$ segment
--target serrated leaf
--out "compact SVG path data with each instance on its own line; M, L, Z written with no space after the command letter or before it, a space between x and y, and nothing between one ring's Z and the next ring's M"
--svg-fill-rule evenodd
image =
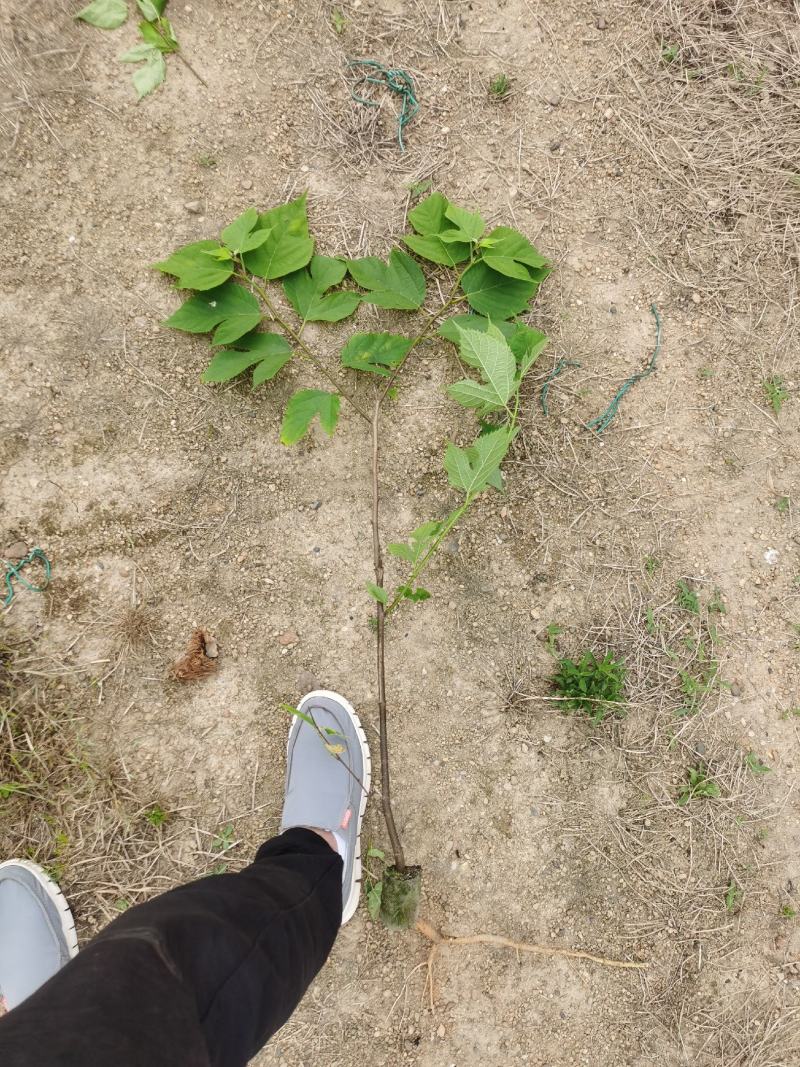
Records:
M342 365L351 369L376 373L388 377L391 368L395 367L404 359L411 347L412 340L404 336L384 332L380 333L358 333L353 335L341 352Z
M461 240L476 241L480 239L486 227L485 220L477 213L472 213L450 202L444 212L446 218L454 225L455 230L461 234Z
M376 858L380 860L385 860L385 852L381 849L375 846L369 846L367 853L368 858Z
M462 406L467 408L480 410L484 414L494 411L504 409L504 404L499 403L494 392L489 386L478 383L470 379L463 379L447 387L447 395Z
M282 281L287 298L302 321L322 321L337 322L352 314L362 299L359 293L343 292L325 295L328 288L341 282L347 270L345 262L337 258L314 255L308 268L290 274Z
M462 360L469 365L478 369L486 384L485 398L483 402L498 407L504 407L514 389L516 369L516 362L513 354L501 331L492 323L484 330L476 330L457 326L459 337L459 348ZM466 395L464 387L476 383L462 382L458 384L460 395ZM471 394L476 397L480 394L476 390ZM468 403L469 407L478 406L474 403Z
M114 29L124 24L128 16L128 10L126 0L93 0L93 2L77 12L74 18L84 21L98 28L105 29Z
M155 90L164 80L166 76L166 64L162 53L154 49L151 55L147 57L145 63L132 74L132 83L137 93L137 98L141 99Z
M291 202L277 206L259 216L258 228L272 231L264 243L244 256L244 263L247 269L258 276L270 280L283 277L305 266L313 256L314 242L309 236L305 193Z
M348 261L348 271L357 284L369 292L361 298L366 302L385 308L411 310L419 308L425 299L425 279L421 270L411 256L401 250L393 249L387 263L376 257L367 257Z
M448 441L444 463L452 487L462 490L468 498L475 495L492 483L516 433L504 427L495 432L478 437L472 445L465 450Z
M241 252L244 241L255 228L259 218L259 213L255 207L250 207L231 223L222 230L221 239L233 253Z
M366 581L365 585L371 596L378 602L384 605L388 604L388 595L385 589L371 581Z
M442 523L435 521L429 521L421 525L411 532L408 543L391 543L386 547L389 553L414 565L424 556L433 541L442 529Z
M250 292L234 282L228 282L214 289L200 293L186 301L176 312L165 321L164 325L192 333L207 332L217 327L212 344L229 344L255 328L261 320L261 311L257 300Z
M473 314L453 316L442 323L438 329L438 334L457 345L459 341L459 327L486 332L491 325L500 331L508 342L518 364L520 378L527 372L536 360L547 343L548 339L542 332L521 323L498 320L494 322L481 315Z
M531 280L527 282L508 277L493 270L482 260L477 260L464 273L461 284L468 302L475 310L494 320L508 318L523 311L538 288L538 282Z
M422 258L435 263L448 266L455 266L469 258L471 249L469 244L463 243L446 243L437 235L408 235L401 238L410 249Z
M336 427L339 415L340 399L338 394L320 390L308 389L296 392L290 399L285 410L281 433L281 442L287 446L299 441L308 431L314 418L319 416L321 427L328 436L332 435Z
M217 241L204 240L189 244L177 250L165 260L152 264L154 268L176 277L178 288L189 288L203 291L217 287L229 278L233 272L233 265L229 262L218 262L203 253L221 248Z

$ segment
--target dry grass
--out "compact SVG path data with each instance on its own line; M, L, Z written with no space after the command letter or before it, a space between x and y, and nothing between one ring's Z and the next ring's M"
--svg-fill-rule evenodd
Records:
M74 910L79 927L88 934L128 906L172 885L175 879L174 864L169 855L170 837L146 818L154 800L135 787L121 761L109 759L90 742L80 707L87 703L74 668L44 659L30 639L5 630L0 637L0 855L5 858L24 857L42 864L63 887Z
M614 57L615 75L599 102L614 109L618 130L641 166L654 170L669 194L655 202L643 195L636 204L639 238L656 259L660 272L686 288L702 290L723 305L730 305L746 291L770 292L776 283L793 287L792 275L800 255L800 86L796 74L800 60L800 44L796 32L798 12L796 3L775 4L764 0L647 0L643 13L647 30L640 55L628 48Z
M574 715L556 767L559 779L567 782L556 795L542 799L555 835L572 842L575 859L593 874L585 893L601 907L608 898L617 900L614 911L624 919L621 935L629 950L655 962L642 977L641 1013L677 1035L686 1048L697 1049L700 1063L777 1064L776 1051L796 1047L798 1014L757 1016L752 1007L764 997L718 1011L708 1004L714 986L730 965L725 961L749 943L763 944L770 916L778 913L769 873L773 861L766 843L769 823L779 815L786 800L754 774L725 714L727 692L719 663L728 646L719 633L721 618L713 589L699 589L700 612L687 611L675 600L675 572L621 585L606 622L558 638L560 654L613 650L628 666L626 716L593 729ZM534 739L538 723L561 713L544 676L519 657L507 670L505 706L518 724L528 724ZM690 768L703 768L721 795L679 802ZM612 811L598 806L592 789L610 785L622 800ZM773 982L781 981L779 969L769 973Z

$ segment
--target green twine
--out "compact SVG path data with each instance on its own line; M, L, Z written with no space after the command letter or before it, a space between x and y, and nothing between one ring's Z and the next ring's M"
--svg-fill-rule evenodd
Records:
M547 377L542 385L540 393L540 402L544 415L549 415L549 411L547 399L551 383L557 377L568 367L577 367L581 366L580 362L563 359L561 359Z
M14 578L25 588L31 591L42 592L49 583L51 575L51 564L44 552L39 548L35 548L17 563L4 560L6 593L3 605L4 609L11 605L15 595L13 582ZM43 563L45 579L44 585L38 586L27 580L21 572L23 567L38 560Z
M403 130L417 114L420 106L415 94L415 87L411 75L403 69L386 67L382 63L372 60L349 60L349 66L366 68L360 77L368 84L382 86L401 96L402 100L401 112L399 117L397 134L400 150L404 152ZM360 104L369 107L378 107L375 101L359 96L351 88L351 97Z
M605 431L616 416L621 400L634 385L657 369L656 362L661 346L661 319L656 305L651 303L650 310L655 319L656 327L655 346L650 359L644 370L633 375L623 383L604 412L587 423L587 427L599 435ZM547 377L541 387L540 402L544 414L549 415L547 398L551 382L567 368L581 366L578 362L561 359Z
M661 343L661 320L656 304L651 304L650 310L655 319L656 327L655 346L649 362L645 369L627 379L618 390L608 407L603 413L588 422L587 426L599 435L605 431L613 420L617 413L619 404L628 391L638 382L650 375L656 368L656 360L660 351Z

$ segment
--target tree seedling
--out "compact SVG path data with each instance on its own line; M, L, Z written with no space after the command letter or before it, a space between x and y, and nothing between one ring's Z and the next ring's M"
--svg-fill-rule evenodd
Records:
M407 864L392 810L387 715L385 652L387 624L404 606L423 603L431 594L419 584L447 537L484 493L503 489L502 465L519 431L520 389L548 339L539 331L518 321L549 272L548 263L521 232L506 226L487 227L481 215L458 206L438 192L419 202L407 215L413 230L385 259L373 256L350 259L319 254L309 228L305 195L262 213L252 206L222 230L219 238L192 242L153 266L176 280L177 288L193 291L164 325L193 334L210 334L212 356L201 380L220 384L248 375L254 387L301 376L309 381L293 391L284 408L280 440L293 446L319 429L330 438L336 431L343 406L368 432L372 490L371 522L373 575L365 590L376 609L377 680L382 808L395 863L384 870L381 913L388 922L405 927L413 923L420 894L420 869ZM385 547L381 524L381 457L383 407L420 348L437 334L455 347L462 376L447 388L448 398L469 414L473 429L469 443L447 442L441 464L456 505ZM363 303L381 311L419 313L417 327L407 332L385 329L352 332L340 350L338 364L326 359L329 345L317 352L303 336L306 323L337 324L349 319ZM386 572L384 550L394 559L391 575Z
M207 84L182 54L171 23L163 14L168 0L136 0L136 6L143 17L138 24L139 36L142 41L119 57L121 62L139 64L132 76L132 83L139 99L153 92L166 78L166 55L174 54L202 84ZM74 17L100 29L116 29L125 23L129 15L127 0L95 0L79 11Z
M506 74L501 72L496 75L489 83L489 95L496 100L503 100L507 98L510 92L511 84L509 79Z
M774 375L762 382L762 386L766 400L770 405L777 416L779 414L785 401L789 399L789 394L785 389L783 381L781 377Z
M741 908L743 893L741 889L733 878L731 878L727 887L725 894L725 907L728 912L732 914L738 912Z
M224 853L234 847L233 836L234 832L234 828L232 824L226 824L212 840L211 847L211 851Z
M558 656L557 638L564 632L563 628L557 623L551 622L546 626L544 631L545 637L546 649L548 653L555 658Z
M719 785L709 776L707 767L700 765L687 769L687 781L681 788L677 801L678 805L685 806L689 801L701 798L718 798L722 795Z
M152 826L157 828L162 826L169 820L169 813L163 809L160 805L156 804L148 809L145 813L145 817Z
M573 711L585 714L594 726L601 723L610 715L621 715L625 712L618 706L622 700L626 673L625 667L609 652L600 660L593 652L585 651L579 661L565 656L558 662L557 671L552 680L554 686L559 695L565 699L565 706Z

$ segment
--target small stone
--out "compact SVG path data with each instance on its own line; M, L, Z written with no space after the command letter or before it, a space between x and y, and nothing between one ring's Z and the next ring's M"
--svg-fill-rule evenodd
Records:
M201 201L197 200L188 202L184 205L186 210L190 213L199 215L203 213L203 205Z
M730 692L732 696L737 698L742 695L742 687L739 682L733 681L730 686Z
M697 292L692 293L692 302L696 304L700 304L702 300L701 295Z
M311 505L312 510L316 511L320 509L322 505L322 500L314 500Z
M28 553L28 546L23 541L17 541L8 546L3 552L3 558L10 561L19 560L25 557Z
M204 651L206 656L211 659L216 659L219 655L218 645L216 639L212 636L207 634L205 638Z
M241 185L244 190L251 190L253 187L253 183L251 179L246 179L242 181Z
M295 631L291 630L287 630L278 637L279 644L283 646L288 647L297 644L299 640L299 638Z
M600 30L605 30L607 27L607 23L605 17L601 15L596 18L596 27Z
M437 1030L437 1036L441 1039L445 1038L446 1033L446 1029L444 1024L440 1024Z
M444 125L441 129L441 133L444 135L448 135L450 132L450 127Z
M610 106L604 110L604 118L609 121L613 116L613 110Z
M768 548L764 553L763 557L766 563L770 566L775 566L779 560L779 552L773 548Z
M544 96L546 103L553 107L557 107L561 103L562 97L561 91L557 85L552 85L546 88Z
M315 691L320 688L318 680L314 674L307 670L301 670L297 677L297 688L298 692L303 694Z

